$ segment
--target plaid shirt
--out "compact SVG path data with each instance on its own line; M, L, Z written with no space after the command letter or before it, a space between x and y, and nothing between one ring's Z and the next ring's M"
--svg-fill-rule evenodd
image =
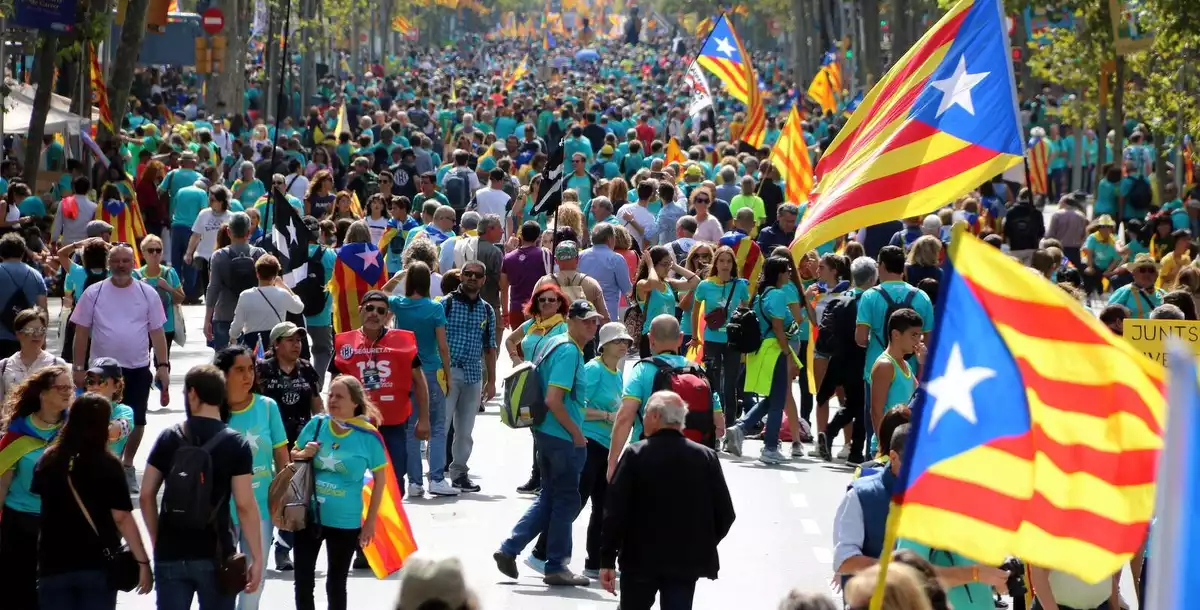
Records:
M473 300L457 290L443 298L442 303L446 317L446 332L450 355L451 367L463 370L465 383L481 382L482 376L483 350L495 350L495 335L496 315L492 306L480 297Z

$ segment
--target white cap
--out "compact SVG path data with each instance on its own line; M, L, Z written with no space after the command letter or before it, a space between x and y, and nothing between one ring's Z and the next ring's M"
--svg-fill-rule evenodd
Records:
M601 327L599 334L598 350L602 350L607 343L618 340L624 340L633 343L633 339L627 334L625 326L622 322L610 322Z

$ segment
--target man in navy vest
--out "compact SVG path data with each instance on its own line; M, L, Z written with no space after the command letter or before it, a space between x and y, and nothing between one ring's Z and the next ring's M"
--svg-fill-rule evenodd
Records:
M892 491L901 468L901 460L905 450L911 424L901 424L893 433L890 446L888 467L877 473L853 481L836 512L834 527L834 564L836 573L846 578L877 563L882 553Z

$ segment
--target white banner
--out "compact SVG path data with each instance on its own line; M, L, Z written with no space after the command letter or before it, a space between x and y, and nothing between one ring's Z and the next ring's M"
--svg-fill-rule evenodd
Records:
M693 61L684 77L686 82L691 89L691 99L689 105L688 113L693 116L698 114L705 109L713 106L712 94L702 69L697 62Z

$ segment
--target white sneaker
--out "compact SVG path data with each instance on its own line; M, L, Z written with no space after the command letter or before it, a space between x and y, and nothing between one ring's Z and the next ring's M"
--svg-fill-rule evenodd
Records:
M787 461L787 458L777 449L768 449L764 448L761 452L759 457L759 461L770 465L780 464Z
M429 491L432 495L439 496L457 496L462 492L453 486L449 480L443 479L439 481L432 481L429 486Z
M837 459L843 460L848 458L850 454L850 450L849 447L844 445L837 455Z
M804 457L805 453L803 443L801 442L791 442L791 457Z
M407 492L407 497L412 498L420 498L424 497L425 492L424 488L420 485L414 484L409 484Z

